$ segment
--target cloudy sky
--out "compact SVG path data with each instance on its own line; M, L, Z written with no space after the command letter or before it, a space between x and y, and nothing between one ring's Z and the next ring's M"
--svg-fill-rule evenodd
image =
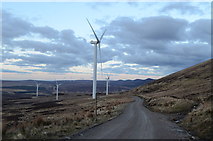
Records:
M98 55L99 62L98 67L98 79L105 79L106 74L110 75L112 79L116 80L121 79L133 79L160 78L164 76L204 61L211 58L211 47L210 43L211 37L211 3L209 2L112 2L2 2L2 68L3 79L17 80L22 79L40 79L44 80L67 79L92 79L93 57L93 51L94 47L89 42L95 38L86 20L87 17L93 26L98 36L100 36L106 28L107 30L101 45L101 57ZM101 61L102 63L102 72L101 69Z

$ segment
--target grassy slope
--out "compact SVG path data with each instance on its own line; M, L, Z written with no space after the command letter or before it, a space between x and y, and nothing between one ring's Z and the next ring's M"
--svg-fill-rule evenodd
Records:
M186 115L181 120L180 125L193 132L197 135L202 138L211 138L212 128L212 123L211 119L212 113L211 102L212 98L211 87L211 59L205 62L191 67L175 73L155 81L144 86L139 87L133 90L132 92L144 98L147 106L151 109L158 112L169 113L177 113Z

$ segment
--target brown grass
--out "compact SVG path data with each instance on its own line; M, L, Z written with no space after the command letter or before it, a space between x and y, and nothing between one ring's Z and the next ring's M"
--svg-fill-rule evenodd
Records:
M167 97L152 98L146 99L146 102L147 106L151 107L151 109L158 112L171 113L188 112L191 110L194 105L196 105L196 103L194 101L186 99L180 99L169 97L165 96Z
M138 87L130 92L141 97L145 99L145 103L150 109L158 112L169 113L179 113L185 116L180 125L184 127L203 139L210 139L212 132L212 123L211 119L212 111L211 102L213 96L211 90L211 81L212 75L211 71L212 59L205 62L175 73L167 76L141 87Z
M208 103L201 104L195 109L187 114L187 115L183 120L181 124L182 126L191 131L193 131L202 138L211 137L212 135L212 130L213 132L212 125L212 118L213 112L211 108L211 102L206 102ZM197 130L194 130L195 129Z
M59 138L76 133L80 130L87 128L92 125L103 122L112 118L120 114L124 108L125 104L132 101L132 97L131 99L130 96L120 95L111 95L107 96L102 96L98 98L98 112L97 123L95 120L95 101L90 97L86 96L78 97L72 97L70 98L66 96L60 97L62 100L54 104L59 104L62 106L47 106L44 104L45 102L49 103L53 97L40 98L20 100L19 99L20 103L26 103L24 104L19 104L18 106L13 103L10 105L4 105L3 118L3 139L55 139ZM20 114L21 112L22 116L16 118L16 120L12 119L6 121L6 116ZM40 105L35 103L43 103L44 107L42 109ZM13 112L18 111L20 112Z

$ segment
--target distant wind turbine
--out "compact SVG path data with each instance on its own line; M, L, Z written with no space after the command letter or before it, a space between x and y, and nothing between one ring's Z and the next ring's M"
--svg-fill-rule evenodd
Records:
M100 50L100 44L103 37L106 31L106 30L104 31L99 40L99 38L98 38L93 28L88 19L87 20L87 21L92 30L94 35L96 39L96 41L93 41L93 40L89 43L94 44L94 59L93 74L93 93L92 98L95 99L96 99L96 94L97 80L97 47L99 47L99 52Z
M58 84L57 80L56 82L56 100L58 100L58 94L59 86L62 84Z
M107 75L106 82L106 95L108 95L109 89L109 81L110 77L108 76Z
M39 93L38 92L40 84L36 81L35 80L36 86L36 94L37 98Z

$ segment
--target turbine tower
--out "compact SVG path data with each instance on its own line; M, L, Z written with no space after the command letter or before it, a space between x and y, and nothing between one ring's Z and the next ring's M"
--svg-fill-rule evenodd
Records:
M107 75L106 82L106 95L108 95L109 89L109 81L110 77L108 76Z
M58 100L58 94L59 86L62 84L58 84L57 80L56 82L56 100Z
M106 31L106 30L104 31L99 40L99 38L98 38L93 28L88 19L87 20L87 21L92 30L94 35L96 39L96 41L93 41L93 40L89 43L94 44L94 58L93 62L94 60L93 73L93 93L92 98L95 99L96 99L96 93L97 79L97 47L99 47L99 52L100 50L100 44L103 37Z
M38 97L39 92L38 94L38 92L40 84L38 83L36 82L38 81L35 81L36 85L36 96Z

